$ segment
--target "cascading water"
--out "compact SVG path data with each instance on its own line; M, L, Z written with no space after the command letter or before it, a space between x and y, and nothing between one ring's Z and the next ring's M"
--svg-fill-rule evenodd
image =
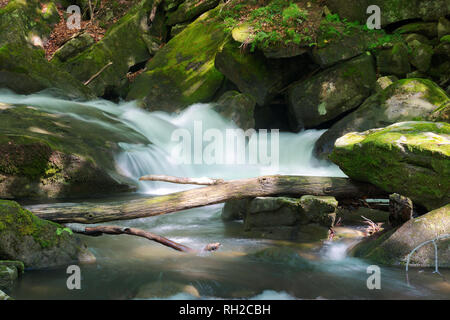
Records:
M245 150L248 160L255 151L259 155L253 155L257 161L252 163L248 161L237 163L240 150L225 141L228 129L238 129L233 123L225 119L213 110L209 104L195 104L178 114L169 114L162 112L151 112L138 108L134 102L116 104L103 100L84 102L69 101L40 94L22 96L4 90L0 94L0 102L14 104L29 105L47 112L66 115L85 122L89 125L98 125L113 130L117 130L109 120L119 121L129 132L137 132L148 139L148 144L118 143L122 150L116 157L117 168L123 174L137 181L139 177L149 174L160 174L190 177L207 177L227 179L245 178L269 174L285 174L317 176L345 176L336 165L326 162L320 162L312 156L313 145L324 130L308 130L296 134L284 132L280 133L278 141L272 140L270 134L263 140L257 131L254 137L257 141L254 150L247 145ZM224 157L224 161L207 164L203 161L183 162L179 153L175 152L180 142L173 139L173 132L184 129L192 138L189 144L190 152L198 151L203 154L209 143L205 138L204 133L211 129L224 138L222 144ZM139 192L151 194L161 194L188 188L188 186L180 186L157 182L141 182ZM270 154L274 147L278 148L277 166L260 161L261 153ZM196 131L196 124L202 125L201 132ZM271 146L275 142L278 146Z
M194 248L200 249L207 243L218 241L222 243L223 248L213 255L198 256L184 255L137 237L85 237L84 239L97 258L97 265L83 267L83 289L76 292L70 291L65 286L67 274L65 269L48 272L27 271L12 295L20 299L33 298L66 299L113 299L143 297L192 298L190 293L170 293L157 289L167 286L195 287L201 298L253 298L257 299L322 298L410 298L433 294L440 299L447 293L434 278L425 278L417 289L403 286L403 274L397 270L383 269L383 290L377 293L366 288L367 264L358 259L345 257L346 244L326 246L321 250L315 243L312 250L300 249L299 244L246 238L242 236L242 224L233 222L226 224L220 219L220 204L162 216L119 222L118 225L133 226L160 234ZM209 145L205 135L196 133L196 124L202 124L201 134L213 128L216 136L226 136L227 129L237 129L234 125L212 110L209 104L195 104L177 115L160 112L149 112L138 108L134 102L116 104L103 100L84 102L70 101L42 94L23 96L0 90L0 104L28 105L40 110L86 122L86 128L100 126L119 136L130 137L127 143L118 141L120 149L115 158L118 171L136 181L141 175L158 174L187 177L207 177L227 179L250 177L268 174L285 174L327 176L345 176L337 167L330 163L317 161L312 155L313 145L323 131L311 130L298 133L279 133L278 165L266 164L258 155L256 163L231 164L223 163L180 163L182 156L178 153L179 141L173 141L173 133L180 129L192 136L188 149L197 150L203 156ZM139 192L149 194L164 194L191 187L159 182L141 182ZM244 152L248 157L261 150L273 157L272 134L266 141L257 138L256 149L251 149L250 136ZM284 256L256 256L251 254L266 247L289 247L294 251ZM223 144L223 159L238 159L242 152L227 144ZM198 137L203 144L200 148L196 144ZM264 137L264 133L255 133L256 137ZM101 199L107 203L117 199Z

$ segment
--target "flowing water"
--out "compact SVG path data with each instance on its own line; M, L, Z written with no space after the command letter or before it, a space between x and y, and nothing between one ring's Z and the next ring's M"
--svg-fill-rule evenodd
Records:
M82 278L82 290L68 290L66 286L67 275L65 268L45 270L27 270L10 294L17 299L121 299L133 298L214 299L220 298L285 299L426 299L450 297L449 270L441 270L442 275L438 275L427 269L410 269L408 285L404 270L397 268L381 268L381 290L368 290L366 283L368 262L346 256L346 250L358 240L346 239L334 242L314 243L301 243L255 239L244 236L242 222L223 222L220 217L222 204L160 216L116 223L125 226L131 226L150 231L199 250L210 242L221 242L222 248L216 253L190 254L180 253L144 239L124 235L120 236L82 237L97 258L96 264L81 266ZM177 150L180 143L171 139L173 131L180 129L194 137L200 123L203 133L210 129L215 129L216 137L226 136L227 129L236 129L234 125L213 111L210 104L195 104L176 116L161 112L150 112L140 109L132 102L117 104L102 100L83 103L40 94L25 96L0 91L0 102L4 103L28 105L47 112L68 116L89 126L101 126L113 131L120 129L112 123L118 123L130 133L143 135L149 143L119 143L121 151L115 156L117 171L135 180L145 174L161 174L190 177L209 177L227 179L251 177L267 174L289 174L319 176L345 176L335 165L315 160L312 155L313 144L324 131L310 130L296 134L283 132L279 134L279 163L263 161L259 152L258 163L187 163L181 163L184 158ZM132 195L120 196L122 200L169 193L193 187L157 182L140 182L138 192ZM258 141L256 149L247 148L244 152L249 156L258 151L275 158L273 150L276 133L267 135L268 144L262 139ZM223 147L224 159L237 160L240 150L225 143ZM192 150L203 152L209 143L201 140L191 139ZM110 199L86 200L99 203L117 201L119 196ZM256 137L265 137L265 133L256 133ZM194 144L204 142L199 150Z

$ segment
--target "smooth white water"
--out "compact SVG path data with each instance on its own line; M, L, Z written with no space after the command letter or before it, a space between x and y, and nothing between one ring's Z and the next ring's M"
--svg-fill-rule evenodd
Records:
M89 125L98 125L113 131L118 129L111 120L120 122L130 132L137 132L148 139L149 144L142 144L118 143L123 151L116 156L117 168L119 172L137 181L140 176L151 174L162 174L175 176L196 177L207 177L227 179L245 178L269 174L284 174L318 176L345 176L337 166L331 163L316 160L312 155L313 145L325 130L308 130L296 134L284 132L279 134L279 162L278 166L262 163L259 158L256 164L247 161L241 164L235 162L206 164L204 160L202 163L181 164L180 153L173 152L181 142L172 140L172 135L176 129L185 129L192 137L190 150L194 151L196 147L196 138L203 139L203 134L199 137L194 134L194 123L202 123L202 134L209 129L214 129L219 132L225 137L227 129L237 129L234 123L223 118L211 108L211 104L194 104L179 114L170 114L163 112L151 112L138 108L134 102L126 102L117 104L104 100L100 100L88 102L78 102L65 100L40 94L26 95L18 95L8 91L0 91L0 102L12 104L22 104L32 106L43 111L69 116L85 122ZM162 194L188 188L190 187L157 182L140 182L139 192L150 194ZM234 159L238 157L238 150L225 143L223 147L225 158ZM202 141L201 152L208 146L209 141ZM266 146L259 141L257 146L259 151ZM266 149L271 150L270 138ZM246 154L251 152L247 146Z

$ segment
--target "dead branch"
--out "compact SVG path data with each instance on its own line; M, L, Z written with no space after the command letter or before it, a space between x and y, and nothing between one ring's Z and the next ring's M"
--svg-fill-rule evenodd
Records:
M159 181L172 183L179 184L205 185L214 185L224 183L224 179L213 179L204 177L202 178L192 178L176 177L164 175L146 175L148 176L144 176L139 179L141 181Z
M145 238L149 240L154 241L163 245L182 252L196 253L199 251L183 245L166 238L141 229L116 226L104 226L86 227L81 225L75 224L67 224L66 227L70 228L73 232L90 236L100 236L104 234L113 235L119 235L123 234L132 235ZM203 251L216 251L220 247L220 243L212 243L204 247Z
M86 86L97 77L109 66L113 64L114 63L110 61L110 62L103 67L89 79L85 82L84 83L85 87Z

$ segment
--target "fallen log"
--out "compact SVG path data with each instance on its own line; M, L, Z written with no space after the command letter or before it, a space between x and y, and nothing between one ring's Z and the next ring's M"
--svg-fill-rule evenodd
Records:
M204 177L202 178L196 178L176 177L164 175L146 175L148 176L144 176L139 179L141 181L158 181L179 184L204 185L214 185L224 183L224 179L213 179Z
M72 230L73 232L90 236L100 236L104 234L113 235L119 235L123 234L132 235L145 238L149 240L154 241L163 245L182 252L197 253L202 252L197 250L178 243L166 238L141 229L135 228L124 227L116 226L101 226L87 227L82 225L74 224L66 224L65 226ZM206 246L202 251L215 251L220 247L220 243L211 243Z
M38 208L32 209L33 213L40 218L60 223L67 223L74 222L88 224L105 222L117 220L128 220L154 216L181 211L188 209L220 203L233 199L237 199L270 196L285 196L300 197L304 195L327 196L334 196L338 199L352 198L356 199L367 198L384 198L388 196L385 192L370 184L357 182L344 178L276 175L228 181L218 184L160 196L106 205L92 204L84 204L67 207Z

